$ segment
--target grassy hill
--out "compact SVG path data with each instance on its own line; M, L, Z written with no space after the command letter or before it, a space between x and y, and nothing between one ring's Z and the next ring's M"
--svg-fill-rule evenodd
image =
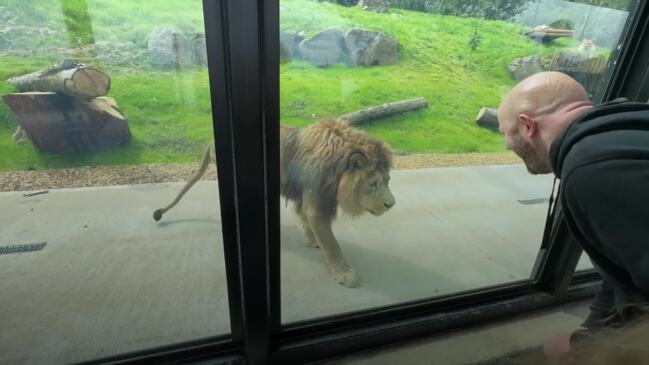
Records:
M428 152L443 153L470 152L495 152L504 150L502 136L476 126L473 120L480 107L497 105L503 93L514 84L504 67L516 57L554 52L569 41L549 46L542 46L521 36L522 29L515 25L499 21L480 21L477 25L482 44L473 52L468 43L476 30L475 19L393 10L387 14L377 14L309 0L281 0L281 30L289 32L306 31L307 37L332 26L345 30L356 27L383 31L397 38L400 45L400 63L390 66L363 68L352 68L343 65L321 69L302 61L281 65L281 117L283 122L303 126L321 117L340 114L364 107L423 95L430 101L427 109L380 120L363 127L371 134L386 141L400 153ZM16 124L4 103L0 105L0 170L36 169L98 164L135 164L161 162L195 161L211 133L211 119L207 70L198 68L181 71L158 71L144 61L136 66L120 66L94 59L82 59L100 67L111 75L113 82L109 96L114 97L129 121L133 136L132 144L122 149L82 156L64 157L39 154L29 142L17 145L10 139ZM11 76L36 70L55 62L58 58L39 51L42 44L67 46L76 39L87 39L90 31L95 42L128 42L146 49L146 36L159 25L173 25L197 31L202 29L201 1L185 1L180 7L176 1L137 2L114 0L88 1L87 14L91 21L91 28L78 21L84 14L81 1L42 1L37 8L19 0L0 0L0 5L14 10L23 24L42 24L61 31L49 39L34 39L32 44L24 43L25 49L35 51L27 56L0 56L0 95L15 90L3 81Z

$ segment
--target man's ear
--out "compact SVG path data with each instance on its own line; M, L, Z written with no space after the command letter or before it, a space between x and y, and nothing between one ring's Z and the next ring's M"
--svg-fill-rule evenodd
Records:
M518 118L519 126L523 128L525 133L526 133L528 138L532 137L538 133L538 123L535 118L527 114L519 114Z

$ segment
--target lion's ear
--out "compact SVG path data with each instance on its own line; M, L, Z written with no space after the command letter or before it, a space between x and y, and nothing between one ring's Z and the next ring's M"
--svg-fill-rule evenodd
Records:
M366 164L368 160L364 154L360 152L355 152L349 157L348 164L348 168L351 170L360 169Z

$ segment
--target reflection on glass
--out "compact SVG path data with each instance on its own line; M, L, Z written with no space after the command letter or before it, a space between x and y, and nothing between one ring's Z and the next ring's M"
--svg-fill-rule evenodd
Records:
M362 9L353 1L280 0L281 123L295 127L282 129L282 188L288 202L282 213L282 321L291 322L528 279L540 244L553 176L530 176L517 157L505 149L494 112L506 92L518 81L541 70L565 71L583 84L595 100L605 83L603 74L628 14L626 3L590 5L585 1L529 1L493 2L391 1L365 2ZM387 143L392 153L392 169L376 169L386 152L367 141L359 142L352 132L318 121L341 116L372 140ZM362 202L370 191L388 187L391 197ZM336 197L326 205L317 200L319 193ZM328 219L337 205L337 216L330 229ZM382 207L382 215L374 216L373 207Z
M584 253L582 253L575 271L580 271L587 270L595 268L594 267L589 257Z
M183 199L157 222L152 217L153 211L169 204L198 169L204 150L213 139L210 99L201 1L133 1L38 1L0 0L0 137L0 286L3 308L0 318L0 363L71 363L223 334L230 332L217 188L213 163L208 166L206 175L189 190Z

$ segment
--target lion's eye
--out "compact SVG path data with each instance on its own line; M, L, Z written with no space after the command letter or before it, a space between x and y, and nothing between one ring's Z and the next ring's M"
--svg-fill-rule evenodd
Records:
M372 183L371 182L370 186L374 191L378 186L378 181L376 181Z

